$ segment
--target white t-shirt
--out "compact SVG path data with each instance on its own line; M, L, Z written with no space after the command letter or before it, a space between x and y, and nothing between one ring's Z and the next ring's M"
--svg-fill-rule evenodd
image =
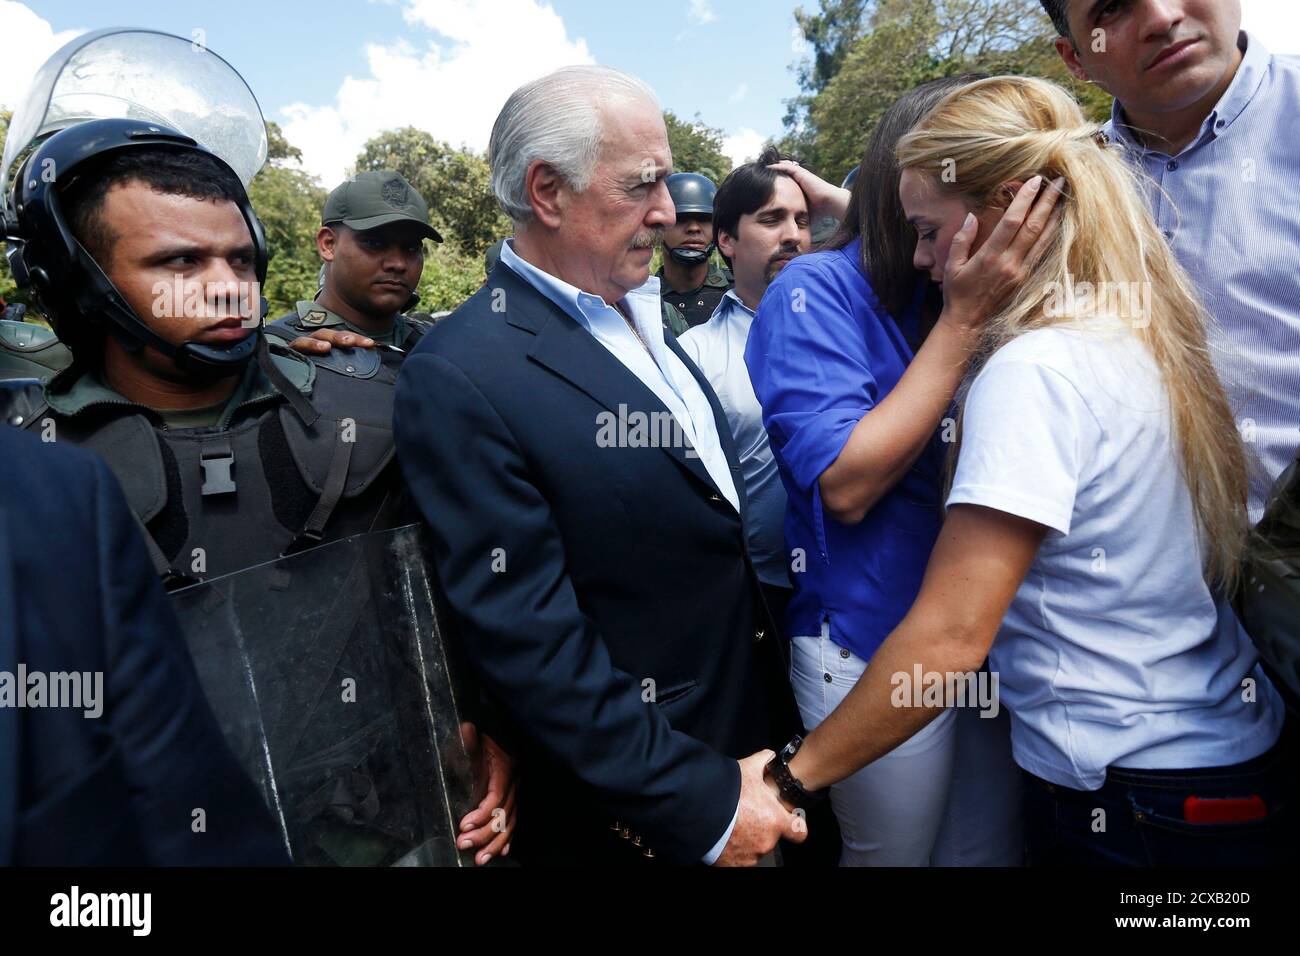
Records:
M1056 327L1028 332L999 350L975 379L965 409L961 451L948 505L975 504L1027 518L1050 529L1013 602L990 654L990 667L999 674L1001 699L1011 713L1013 751L1018 764L1040 778L1075 789L1098 789L1111 765L1151 770L1227 766L1262 755L1278 739L1285 707L1257 663L1257 653L1228 605L1216 601L1203 578L1201 547L1190 495L1182 475L1165 388L1150 354L1130 330L1093 324L1087 327Z

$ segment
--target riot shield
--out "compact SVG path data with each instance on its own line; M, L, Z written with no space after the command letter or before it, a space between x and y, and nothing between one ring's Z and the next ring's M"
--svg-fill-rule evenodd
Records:
M466 865L455 845L459 819L480 800L476 765L460 733L467 691L447 641L419 525L353 537L175 592L173 597L203 688L232 749L263 794L295 862L307 865Z

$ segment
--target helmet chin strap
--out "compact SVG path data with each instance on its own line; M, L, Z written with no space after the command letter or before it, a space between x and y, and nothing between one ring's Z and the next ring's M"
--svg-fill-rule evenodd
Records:
M678 263L690 266L699 265L708 261L716 247L716 243L710 243L704 250L680 248L668 248L668 253Z
M240 374L256 352L262 321L269 307L266 298L261 299L257 330L237 342L215 345L186 342L178 346L166 341L137 316L92 256L78 244L78 253L84 273L91 279L84 295L80 297L84 315L98 315L107 321L109 333L129 352L137 352L147 346L166 356L182 371L207 377L223 377Z

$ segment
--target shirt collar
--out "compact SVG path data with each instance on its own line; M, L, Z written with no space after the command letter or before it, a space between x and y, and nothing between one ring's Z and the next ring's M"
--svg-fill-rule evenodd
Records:
M588 326L586 310L612 308L611 304L599 296L585 292L529 263L513 251L513 239L506 239L501 252L501 261L513 270L564 310L569 315L581 324ZM662 342L662 306L660 302L660 279L651 275L644 285L629 292L624 300L634 318L651 304L659 321L650 324L660 329L660 338Z
M1244 51L1243 59L1231 84L1203 123L1201 133L1191 145L1199 144L1208 134L1223 135L1244 111L1260 88L1272 62L1272 56L1259 38L1251 37L1244 30L1239 32L1238 47ZM1146 151L1130 130L1121 104L1117 98L1113 103L1111 119L1106 129L1107 135L1139 150Z
M733 288L728 289L723 296L718 309L719 313L724 308L728 307L728 300L732 303L731 308L738 308L742 310L751 317L755 316L755 311L746 306Z

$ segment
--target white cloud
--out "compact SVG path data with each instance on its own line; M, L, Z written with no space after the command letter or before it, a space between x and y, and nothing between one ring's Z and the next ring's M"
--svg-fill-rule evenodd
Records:
M4 65L0 72L0 104L9 109L17 107L40 66L53 52L82 31L76 30L55 33L49 22L40 17L24 4L10 0L0 0L0 37L4 38L3 49L0 53Z
M724 138L722 149L723 153L729 157L734 165L752 161L757 158L767 138L758 132L750 128L743 128L738 131Z
M329 188L343 180L367 139L384 130L413 125L453 144L485 150L495 117L511 92L522 84L562 66L594 61L583 38L571 39L562 19L551 6L537 0L407 0L402 14L411 31L395 43L366 45L368 76L344 78L331 105L292 104L281 111L286 137L303 152L303 165Z
M737 103L742 101L748 96L749 88L747 83L742 82L730 96L729 101L733 103Z
M690 0L689 19L694 23L703 25L717 21L717 15L712 8L710 0Z
M1300 54L1300 5L1293 0L1243 0L1243 27L1253 35L1258 36L1270 52L1277 54Z

